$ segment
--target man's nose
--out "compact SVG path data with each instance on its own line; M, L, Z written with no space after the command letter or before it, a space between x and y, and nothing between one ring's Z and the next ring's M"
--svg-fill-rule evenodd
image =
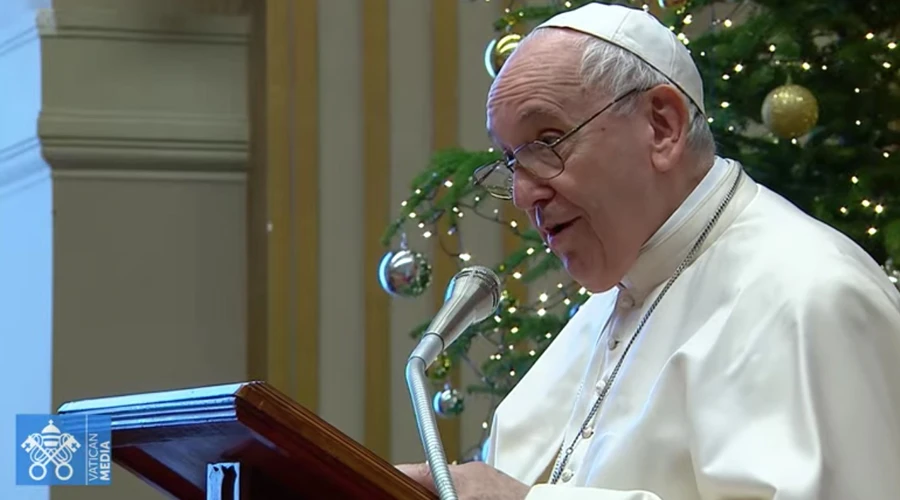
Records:
M526 171L520 169L515 172L513 179L513 202L516 207L521 210L528 210L535 207L535 206L552 198L554 191L546 182L536 178Z

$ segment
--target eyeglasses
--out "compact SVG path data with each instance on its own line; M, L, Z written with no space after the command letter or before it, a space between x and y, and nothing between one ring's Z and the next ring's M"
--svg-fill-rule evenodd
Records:
M556 149L562 142L576 133L597 117L621 101L639 91L641 89L632 89L615 99L583 122L549 144L538 140L527 143L517 148L505 158L489 163L477 168L473 174L473 183L483 188L492 196L499 199L508 200L512 199L513 191L513 174L517 168L522 168L535 177L542 180L550 180L560 175L565 170L565 163Z

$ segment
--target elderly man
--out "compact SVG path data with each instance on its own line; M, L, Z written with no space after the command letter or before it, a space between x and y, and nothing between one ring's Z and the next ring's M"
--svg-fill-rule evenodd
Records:
M490 91L487 108L489 132L508 159L479 169L475 178L499 197L509 197L528 215L572 277L594 293L495 413L486 462L451 467L459 498L551 500L824 499L888 499L900 496L900 296L875 262L848 238L816 221L750 178L737 161L717 157L704 112L701 79L685 47L649 14L624 7L592 4L557 16L535 30L506 63ZM401 466L412 478L431 486L426 466Z

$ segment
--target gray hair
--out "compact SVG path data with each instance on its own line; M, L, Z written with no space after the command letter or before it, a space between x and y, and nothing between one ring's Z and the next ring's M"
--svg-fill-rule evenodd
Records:
M583 53L581 63L581 70L585 85L589 88L598 89L612 96L619 96L634 88L649 88L663 84L673 84L670 80L657 70L629 51L600 39L587 36L579 37ZM684 93L678 90L689 112L689 126L686 135L688 149L701 155L714 155L716 150L715 140L706 117L700 110ZM619 115L626 114L634 110L636 102L632 99L625 99L609 111Z
M582 49L581 66L581 74L585 87L592 90L598 90L609 96L619 96L635 88L649 88L663 84L673 84L664 75L632 53L618 46L592 36L578 36L577 48ZM716 152L716 145L706 117L692 101L680 89L678 90L689 112L689 126L686 134L688 150L703 156L713 156ZM628 98L621 101L609 111L615 115L621 116L634 111L636 103L634 99ZM557 30L539 29L531 32L527 38L532 39L549 35Z

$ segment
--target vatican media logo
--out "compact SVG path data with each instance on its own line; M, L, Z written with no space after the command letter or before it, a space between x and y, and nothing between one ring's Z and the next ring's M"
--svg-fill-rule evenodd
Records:
M112 458L110 417L101 415L17 415L16 436L19 447L16 457L16 485L109 485L111 481L111 470Z

